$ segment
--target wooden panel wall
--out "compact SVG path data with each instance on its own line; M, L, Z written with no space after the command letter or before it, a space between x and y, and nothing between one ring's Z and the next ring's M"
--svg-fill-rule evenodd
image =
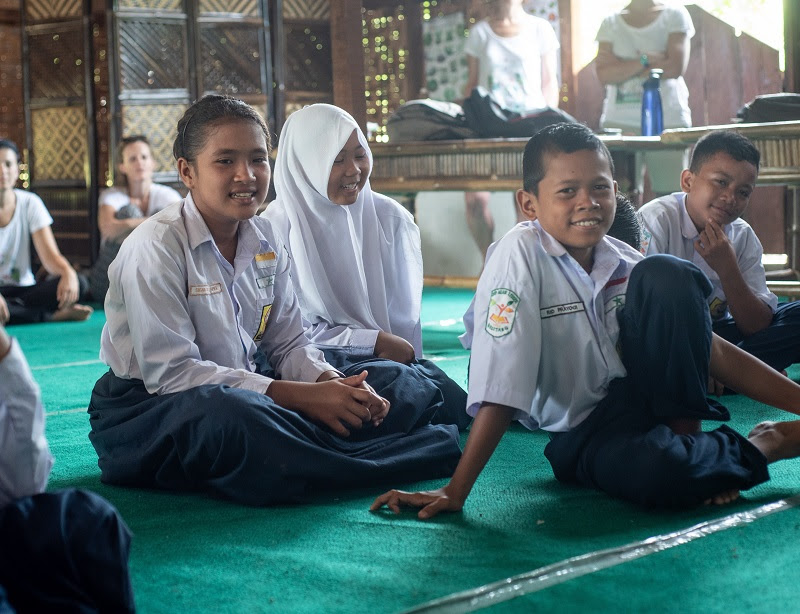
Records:
M9 138L17 143L21 150L26 149L23 79L21 21L20 7L18 0L0 0L0 136Z

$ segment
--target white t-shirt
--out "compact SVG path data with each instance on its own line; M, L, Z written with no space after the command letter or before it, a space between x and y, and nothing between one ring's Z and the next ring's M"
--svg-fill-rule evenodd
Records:
M669 254L692 262L707 275L714 288L708 299L712 319L720 319L728 315L728 302L718 275L695 249L694 242L699 234L686 209L686 194L681 191L656 199L642 206L638 213L642 228L641 252L646 255L659 254ZM735 250L738 265L745 281L754 294L775 312L779 299L767 289L765 272L762 262L763 248L751 227L743 220L739 218L722 228Z
M44 227L52 225L53 220L40 197L30 192L15 189L16 201L16 209L8 225L0 229L0 285L30 286L35 284L35 279L31 269L31 235Z
M486 20L480 21L470 30L465 47L465 53L478 59L479 68L478 85L487 89L504 108L521 113L526 113L548 106L542 91L542 59L549 53L559 49L559 44L552 26L544 19L526 14L519 34L512 37L501 37L494 33Z
M528 428L559 432L567 431L581 423L607 394L610 382L627 374L616 348L619 335L618 309L624 305L630 271L643 256L625 243L606 237L595 247L593 271L588 275L561 244L551 236L536 221L519 223L491 248L472 303L464 318L466 333L461 337L463 346L471 348L467 412L474 417L482 403L496 403L518 409L515 418Z
M150 216L160 211L170 204L184 199L176 190L168 186L153 183L150 188L148 205L148 209L145 215ZM130 204L130 196L125 188L114 187L102 191L99 196L98 201L98 206L108 205L112 207L116 212L126 205Z
M596 38L598 42L611 43L613 55L625 60L640 59L642 54L666 54L669 36L673 33L686 33L690 39L695 32L689 13L683 6L666 6L652 23L640 28L631 27L618 12L606 17L601 24ZM618 128L630 133L641 134L641 106L643 87L646 75L642 73L621 84L606 86L606 94L600 125L604 128ZM688 102L689 92L684 80L681 76L675 79L663 79L660 86L664 121L664 128L678 128L691 126L691 113Z

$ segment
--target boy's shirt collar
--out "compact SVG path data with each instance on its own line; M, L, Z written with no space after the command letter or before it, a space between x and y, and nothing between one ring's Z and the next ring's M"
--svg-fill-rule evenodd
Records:
M631 258L625 258L615 245L608 241L605 236L594 248L594 262L590 276L595 281L604 283L613 277L620 266L624 267ZM541 244L546 253L555 258L561 258L568 254L566 248L546 231L539 222L535 220L534 224L539 233ZM637 251L636 256L640 256Z

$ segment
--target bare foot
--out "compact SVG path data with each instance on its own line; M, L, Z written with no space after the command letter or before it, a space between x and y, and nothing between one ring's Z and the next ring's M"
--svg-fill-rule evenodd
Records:
M51 318L51 321L83 321L89 318L93 312L93 308L89 306L78 304L77 303L70 306L58 310L54 312Z
M701 420L688 418L674 418L667 421L666 425L678 435L686 435L698 433L701 431Z
M704 505L722 505L730 503L734 501L739 498L740 494L739 490L734 489L734 490L725 491L714 496L704 501Z
M766 457L769 463L785 459L794 458L800 455L800 420L783 422L763 422L755 426L748 436L748 440L756 446Z

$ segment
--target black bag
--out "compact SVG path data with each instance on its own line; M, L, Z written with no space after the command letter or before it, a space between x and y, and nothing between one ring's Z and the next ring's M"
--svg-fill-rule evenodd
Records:
M431 140L447 140L473 138L480 136L468 126L461 106L455 103L439 101L428 99L420 99L407 102L400 106L389 118L386 125L387 133L390 142L418 141Z
M483 138L518 137L530 137L545 126L561 122L576 123L576 119L569 114L557 108L547 107L525 115L506 109L499 104L485 88L479 86L473 89L469 97L464 100L463 107L466 118L467 124Z
M800 94L794 93L777 93L758 96L740 109L736 115L746 123L759 123L800 120Z

